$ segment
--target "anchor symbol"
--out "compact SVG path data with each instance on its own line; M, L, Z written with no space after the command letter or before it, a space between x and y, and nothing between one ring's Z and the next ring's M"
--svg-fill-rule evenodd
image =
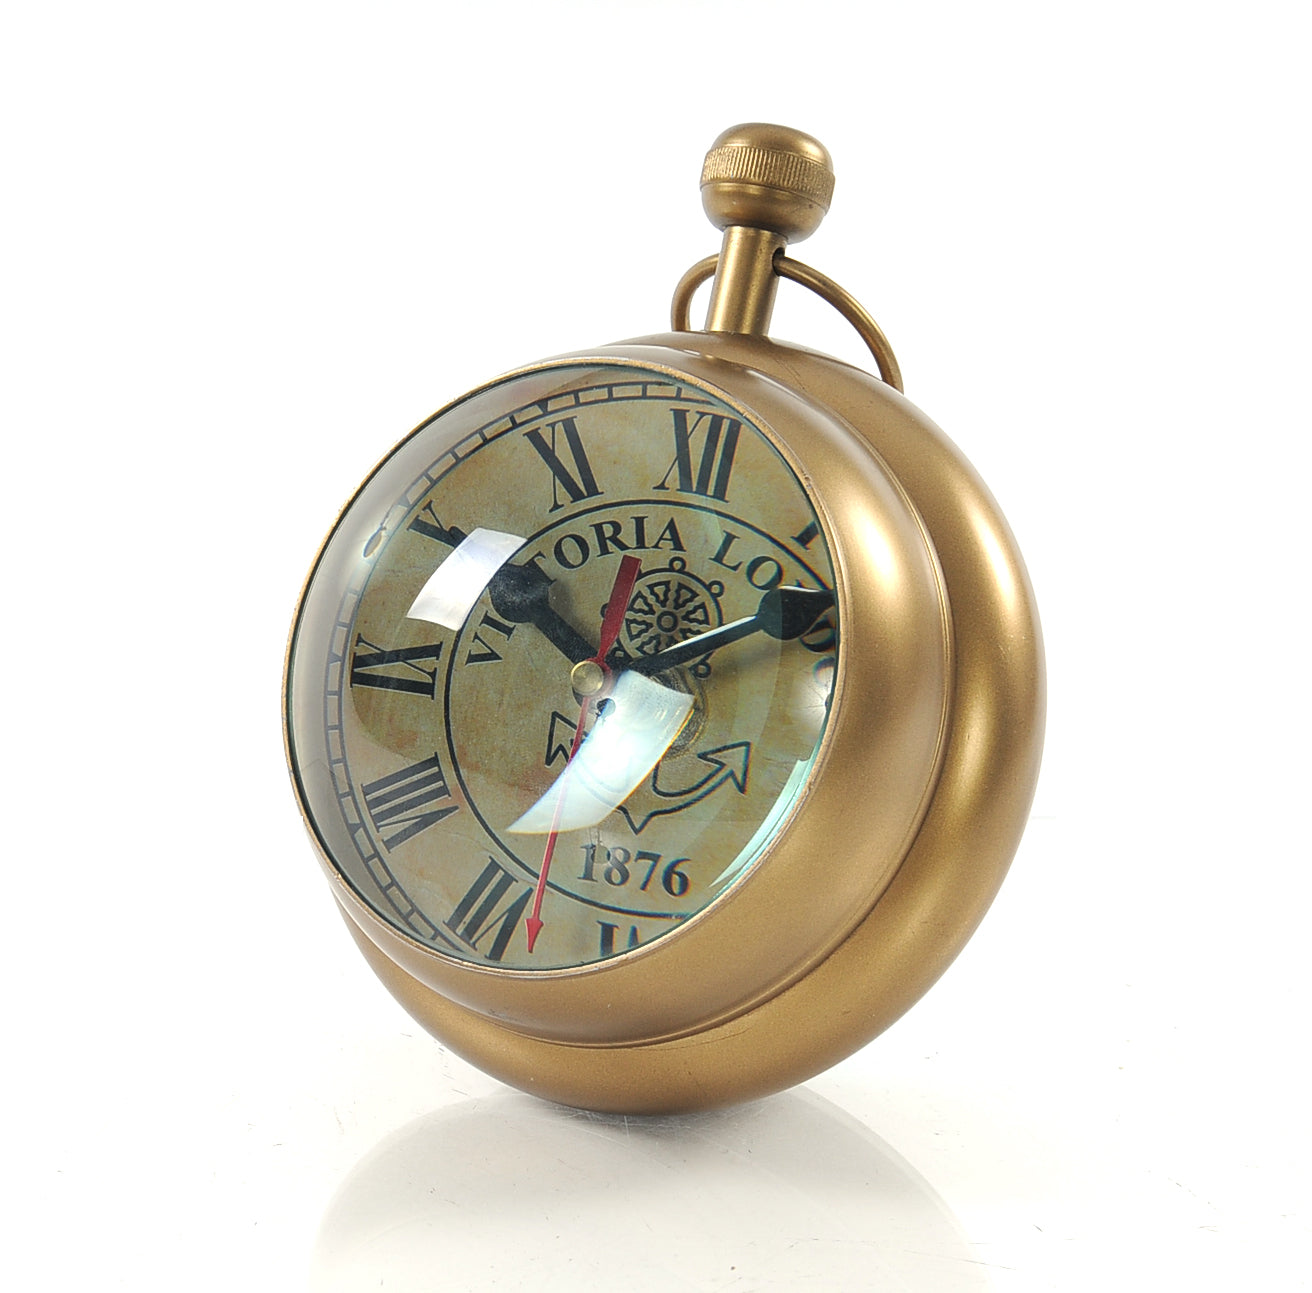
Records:
M650 777L650 790L660 798L677 801L644 813L621 803L618 809L636 836L655 818L683 811L714 793L724 785L732 784L741 795L747 791L752 744L743 740L696 753L697 758L710 766L710 770L691 785L672 790L660 784L662 763L657 764Z
M578 719L577 715L571 717L554 710L550 717L544 766L550 767L559 760L568 761Z

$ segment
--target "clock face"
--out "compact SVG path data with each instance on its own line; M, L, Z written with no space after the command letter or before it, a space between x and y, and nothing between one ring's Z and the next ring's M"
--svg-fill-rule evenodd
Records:
M660 368L593 362L548 366L489 386L422 425L373 473L331 534L302 600L289 657L289 746L302 804L321 847L345 882L384 921L430 950L466 963L517 971L565 969L620 956L672 932L745 881L797 802L821 744L833 691L839 641L831 555L808 493L764 429L715 391Z

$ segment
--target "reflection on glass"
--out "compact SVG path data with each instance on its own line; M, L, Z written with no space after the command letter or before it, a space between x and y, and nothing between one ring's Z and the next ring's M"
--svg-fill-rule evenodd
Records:
M680 731L692 707L693 696L663 686L632 671L621 672L609 697L599 707L599 716L570 763L543 796L508 829L513 833L540 834L578 829L600 823L647 778Z
M741 873L756 860L761 851L773 836L783 817L793 806L812 762L808 759L797 762L782 792L768 815L763 821L755 834L730 865L711 882L714 887L724 886L736 880Z
M407 617L428 621L453 630L460 630L483 591L501 566L524 544L525 540L517 536L479 527L459 543L431 575L409 609Z

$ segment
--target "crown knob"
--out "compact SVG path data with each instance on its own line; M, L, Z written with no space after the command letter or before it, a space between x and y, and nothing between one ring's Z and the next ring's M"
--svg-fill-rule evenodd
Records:
M722 230L739 225L773 232L787 241L801 241L815 231L829 208L834 188L833 162L827 149L810 135L788 127L761 123L746 123L722 132L706 155L701 178L702 204L713 225Z

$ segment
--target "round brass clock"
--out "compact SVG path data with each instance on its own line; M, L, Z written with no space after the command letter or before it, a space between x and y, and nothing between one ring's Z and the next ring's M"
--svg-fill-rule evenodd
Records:
M382 981L433 1034L492 1074L551 1099L601 1110L654 1113L764 1095L822 1070L888 1026L934 982L981 919L1017 846L1037 774L1042 724L1042 654L1028 581L1004 520L959 451L899 393L900 375L882 333L843 289L782 253L820 222L833 181L826 150L800 132L752 124L724 132L706 159L702 195L724 238L721 254L693 268L675 293L675 331L526 366L455 401L402 440L352 497L318 555L295 618L286 668L286 740L296 794L349 926ZM765 336L780 276L817 289L855 323L873 351L881 377ZM691 291L714 273L707 330L687 329Z

